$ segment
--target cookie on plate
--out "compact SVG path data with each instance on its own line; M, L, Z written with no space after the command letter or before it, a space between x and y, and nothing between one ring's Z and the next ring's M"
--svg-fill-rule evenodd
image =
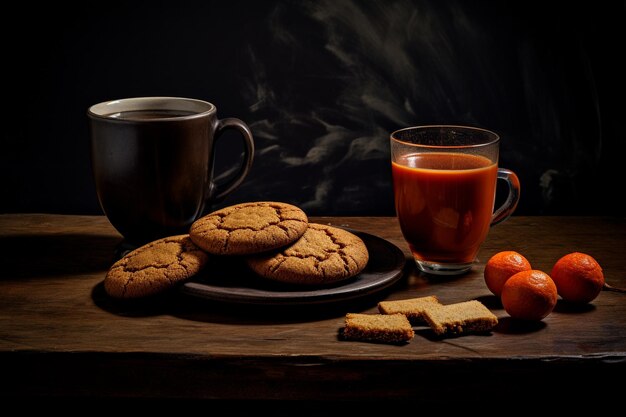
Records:
M198 273L210 257L193 243L188 235L178 235L164 238L151 242L132 251L112 265L104 280L104 289L110 296L118 298L139 298L158 294L167 290Z
M346 230L326 225L310 223L301 238L291 245L276 252L254 256L247 258L248 266L256 273L266 278L287 283L316 285L331 283L352 277L360 273L365 267L369 259L368 251L363 241L357 236Z
M274 202L252 202L234 205L213 212L195 221L191 226L190 235L193 242L199 247L208 253L218 255L247 255L260 253L276 249L291 244L300 238L307 228L308 224L308 219L306 215L300 208L286 203Z

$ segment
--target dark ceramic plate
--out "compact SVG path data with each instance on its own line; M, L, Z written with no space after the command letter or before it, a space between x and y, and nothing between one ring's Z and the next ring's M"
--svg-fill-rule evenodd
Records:
M291 305L314 304L348 300L372 294L389 287L401 278L406 260L402 251L395 245L379 237L366 233L350 230L363 240L369 251L369 262L363 271L355 277L326 286L316 286L312 287L288 285L261 278L246 268L244 261L238 258L219 257L206 267L203 272L181 286L181 290L184 294L223 302L263 305Z

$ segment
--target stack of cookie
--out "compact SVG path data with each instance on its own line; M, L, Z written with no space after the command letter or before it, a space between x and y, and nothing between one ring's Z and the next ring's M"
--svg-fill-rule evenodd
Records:
M309 223L306 214L299 208L293 205L279 202L252 202L234 205L208 214L192 224L189 234L169 237L152 242L129 253L113 265L105 277L104 286L109 295L119 298L134 298L157 294L197 274L207 262L210 256L242 255L249 268L261 277L292 284L315 285L332 283L355 276L365 268L369 258L366 246L359 237L345 230L327 225Z

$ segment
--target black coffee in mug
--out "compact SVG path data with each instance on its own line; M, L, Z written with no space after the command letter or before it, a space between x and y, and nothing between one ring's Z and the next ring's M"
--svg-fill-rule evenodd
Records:
M192 222L203 215L210 205L222 199L236 189L246 177L253 160L254 146L252 135L247 125L239 119L230 118L218 119L216 108L213 104L204 101L182 98L160 97L145 97L118 100L97 104L88 109L91 132L91 153L94 177L99 200L104 212L112 224L124 237L127 243L137 246L161 237L187 233ZM223 184L215 184L213 172L215 143L225 129L234 129L240 132L244 140L244 162L236 173Z
M155 110L141 110L127 111L115 113L110 114L105 116L117 119L132 120L144 120L157 119L177 117L189 116L197 113L186 111L166 109Z

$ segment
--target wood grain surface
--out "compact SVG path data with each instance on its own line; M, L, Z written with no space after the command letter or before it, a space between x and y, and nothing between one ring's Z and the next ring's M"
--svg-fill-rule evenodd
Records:
M604 291L591 304L576 308L559 301L554 312L541 322L528 324L512 321L483 283L484 261L500 250L516 250L524 254L534 267L549 272L558 258L574 250L591 254L602 265L608 284L626 288L626 220L613 218L545 217L514 217L492 229L471 272L458 278L427 277L418 273L410 259L404 277L390 289L355 301L297 307L243 306L198 299L175 292L157 299L122 303L105 296L101 281L114 260L114 251L121 238L104 217L26 214L0 214L0 365L3 372L1 396L142 397L237 399L315 399L408 398L434 399L452 395L470 398L482 389L521 385L525 378L539 374L575 388L573 380L581 375L602 379L622 375L626 367L626 294ZM415 327L416 337L405 346L342 341L340 334L346 312L375 313L377 301L417 297L435 294L444 304L478 298L501 319L493 333L438 340L427 327ZM352 228L387 239L410 256L395 218L317 217L311 221ZM462 381L472 376L472 388Z

